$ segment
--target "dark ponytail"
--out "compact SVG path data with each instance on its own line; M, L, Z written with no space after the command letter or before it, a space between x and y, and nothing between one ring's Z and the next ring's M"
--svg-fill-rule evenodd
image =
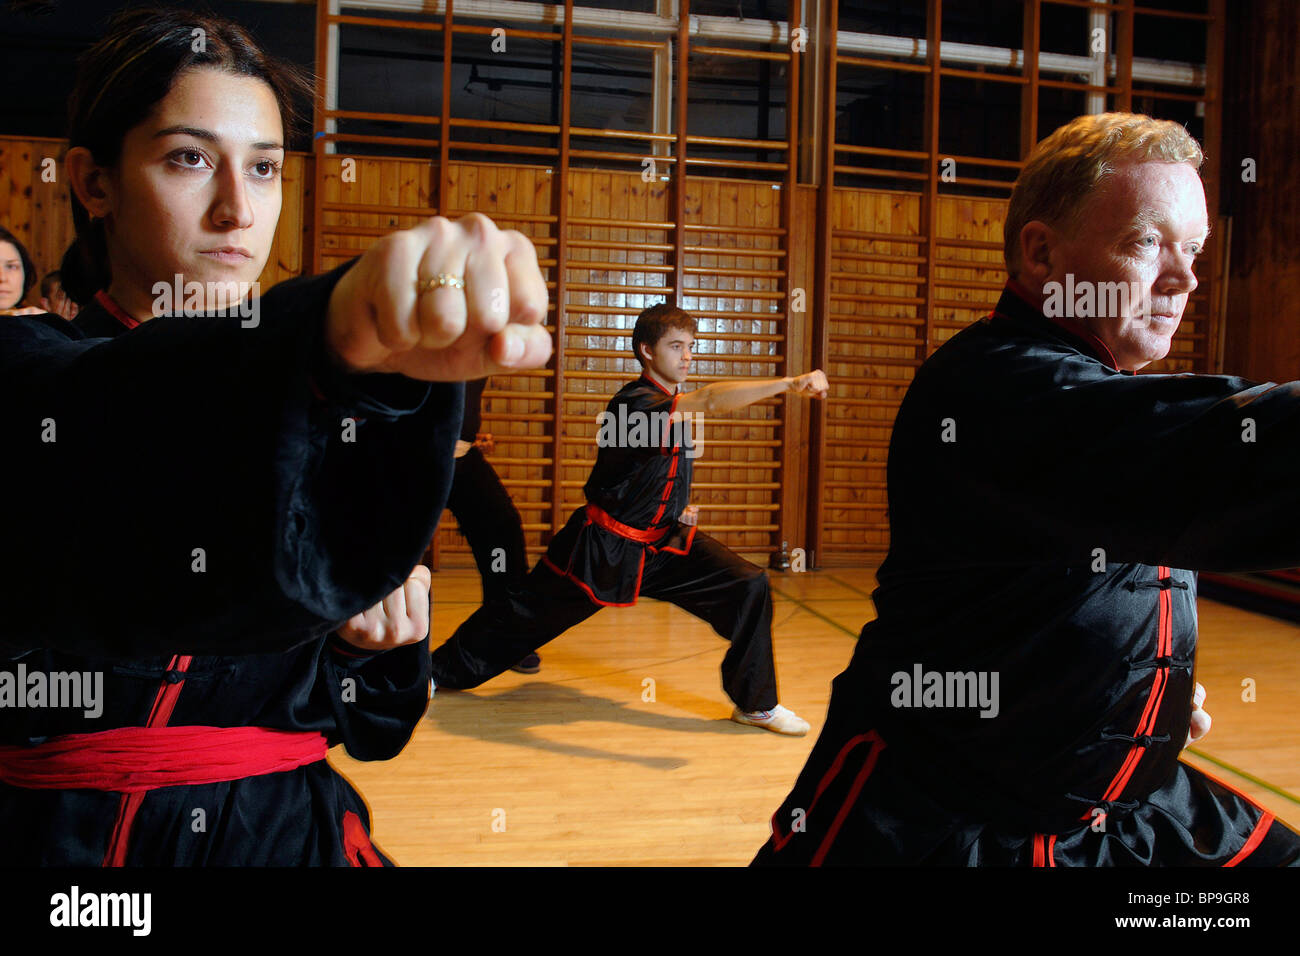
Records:
M158 7L123 11L110 21L107 35L83 54L68 105L68 147L87 147L98 166L113 167L118 163L126 133L145 120L185 70L204 67L262 80L270 87L278 103L287 141L301 123L295 99L310 97L312 88L307 72L268 57L240 25L212 14ZM93 221L73 191L71 201L76 238L65 254L61 265L64 289L77 304L85 305L99 289L106 288L111 280L104 221Z
M85 230L78 228L78 235L65 252L59 268L62 278L62 288L70 300L84 307L91 301L98 290L107 288L111 281L111 275L107 265L108 259L102 224L97 222ZM98 247L98 252L87 251L92 247Z

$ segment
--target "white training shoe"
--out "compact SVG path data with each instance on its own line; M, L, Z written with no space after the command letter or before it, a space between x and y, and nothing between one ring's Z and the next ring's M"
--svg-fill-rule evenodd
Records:
M746 713L736 707L730 719L738 723L759 727L782 735L803 736L810 730L810 724L792 711L778 704L771 710Z

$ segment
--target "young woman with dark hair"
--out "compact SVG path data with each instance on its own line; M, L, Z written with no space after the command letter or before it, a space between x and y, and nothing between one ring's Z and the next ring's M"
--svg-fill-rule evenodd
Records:
M36 314L44 311L33 307L22 307L21 303L36 281L36 269L23 243L7 229L0 227L0 315Z
M0 863L83 865L379 864L386 861L369 840L366 805L323 758L337 742L361 760L389 758L403 747L428 701L427 572L412 572L446 501L461 414L462 380L542 365L550 355L545 287L531 243L479 216L439 219L381 239L360 259L323 276L292 281L240 303L253 317L163 314L156 284L199 283L204 311L220 304L208 289L253 283L266 263L280 209L280 177L293 80L232 23L181 11L155 10L123 14L83 61L71 103L66 174L73 190L78 239L62 270L85 306L75 322L18 318L0 323L0 437L23 484L0 514L7 568L0 591Z

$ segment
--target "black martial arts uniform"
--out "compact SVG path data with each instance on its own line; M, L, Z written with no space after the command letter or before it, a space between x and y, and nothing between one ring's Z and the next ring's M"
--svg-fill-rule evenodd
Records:
M735 555L712 537L677 521L689 501L693 448L687 423L667 424L679 398L644 375L616 392L606 409L612 423L631 423L621 440L602 443L584 491L589 505L576 510L517 594L479 609L433 655L435 685L457 689L474 687L504 671L521 658L606 606L631 606L641 595L668 601L705 620L732 643L722 663L723 689L742 711L771 710L777 702L771 635L772 606L766 572Z
M756 864L1269 865L1297 862L1300 838L1247 798L1177 760L1189 729L1196 634L1195 574L1187 570L1279 567L1300 564L1300 489L1293 470L1300 433L1300 383L1261 386L1227 376L1123 374L1102 342L1074 323L1054 324L1010 284L991 316L953 336L919 369L897 415L887 466L892 543L874 595L878 618L864 626L850 667L834 681L827 723L792 793L772 818L773 833ZM1245 419L1255 420L1257 441L1242 442ZM976 701L971 677L992 692Z
M326 276L283 283L263 296L256 328L232 318L160 317L127 332L106 296L82 311L76 322L9 319L0 324L0 388L6 409L2 438L24 490L6 497L0 674L102 674L101 713L88 716L85 708L0 706L0 863L76 865L377 865L387 862L368 840L369 817L361 797L323 760L326 747L341 743L358 759L386 759L402 749L429 701L427 641L375 654L353 647L330 632L401 585L427 545L446 498L461 402L460 385L428 385L396 376L344 375L322 347L323 316L341 269Z
M484 603L507 600L509 589L518 587L526 577L527 557L521 517L496 473L477 445L456 460L454 476L447 503L472 551L481 577ZM488 379L480 379L465 384L464 411L460 439L474 445L481 423L481 397Z

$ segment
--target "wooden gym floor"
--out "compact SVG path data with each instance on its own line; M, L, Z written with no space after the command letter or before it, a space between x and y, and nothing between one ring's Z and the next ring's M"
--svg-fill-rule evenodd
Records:
M341 747L330 752L331 762L359 788L371 807L375 840L397 863L408 866L495 865L744 865L767 839L770 816L791 788L824 723L831 681L848 664L860 626L872 616L873 571L845 568L798 574L773 574L775 647L782 702L813 723L808 737L791 739L733 723L717 670L726 644L705 624L672 606L646 599L631 609L606 609L541 649L542 672L532 677L509 672L470 692L438 692L404 752L391 762L351 761ZM1213 730L1183 758L1247 794L1300 830L1300 627L1202 599L1197 678L1206 686ZM433 643L442 643L477 606L480 585L474 569L449 569L434 574ZM1242 701L1245 678L1255 681L1255 702Z

